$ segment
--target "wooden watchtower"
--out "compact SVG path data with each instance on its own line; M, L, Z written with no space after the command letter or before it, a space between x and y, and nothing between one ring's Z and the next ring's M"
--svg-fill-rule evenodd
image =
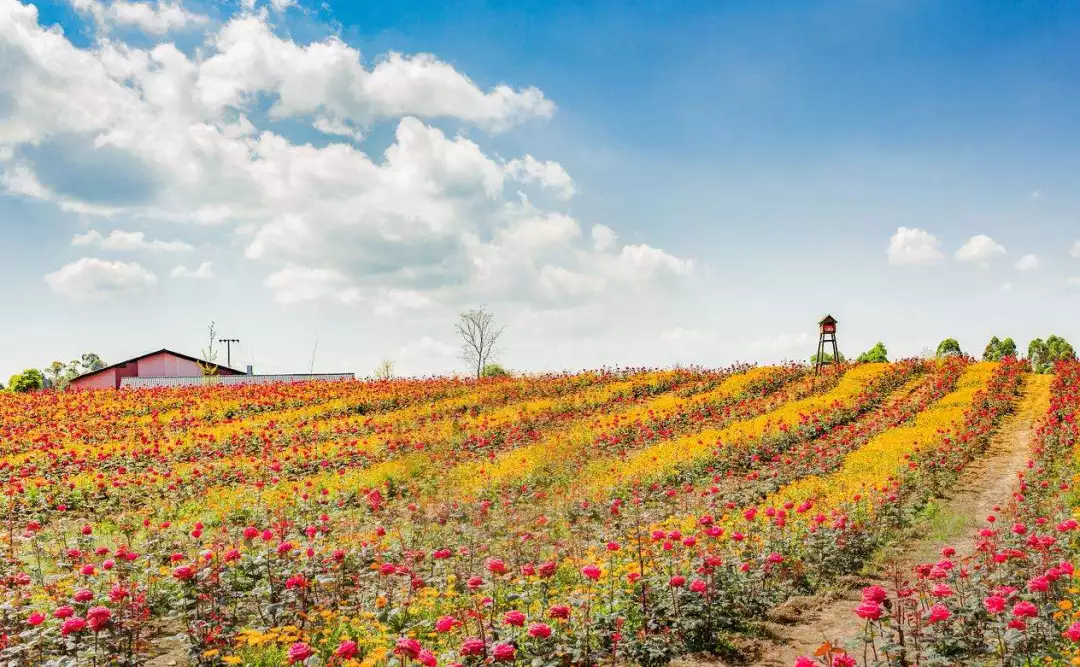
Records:
M836 335L836 330L837 320L830 315L826 315L819 323L819 341L815 366L815 375L818 374L826 363L824 356L825 354L826 344L831 343L832 349L832 357L831 364L837 367L840 365L840 357L837 344Z

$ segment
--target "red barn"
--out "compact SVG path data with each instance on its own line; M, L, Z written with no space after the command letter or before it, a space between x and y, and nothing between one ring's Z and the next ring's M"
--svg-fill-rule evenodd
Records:
M119 389L123 377L196 377L204 375L198 358L164 349L160 349L80 376L70 381L70 387L77 389L106 388ZM243 371L219 365L216 374L220 376L231 375L245 375Z

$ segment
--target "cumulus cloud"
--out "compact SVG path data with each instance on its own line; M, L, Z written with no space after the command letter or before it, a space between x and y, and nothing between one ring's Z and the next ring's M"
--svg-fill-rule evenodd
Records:
M1017 270L1024 271L1028 271L1036 269L1040 266L1040 260L1035 254L1025 254L1014 265Z
M896 266L909 265L928 265L936 263L944 259L944 255L940 249L941 242L926 230L915 228L899 227L896 232L891 238L887 253L889 263Z
M757 356L770 356L804 347L810 343L809 334L804 331L796 334L787 333L764 337L753 341L745 347L748 353Z
M274 290L277 301L284 304L289 304L330 298L346 304L353 303L359 300L359 290L349 286L347 278L338 272L327 269L319 269L290 266L273 273L266 278L265 284Z
M679 344L689 344L706 345L713 342L713 336L708 332L699 329L689 328L685 328L681 326L661 331L661 340L668 343Z
M203 261L197 268L193 270L183 265L176 265L170 272L170 278L177 279L209 279L213 277L212 263L209 261Z
M208 17L187 11L179 2L129 2L125 0L117 0L107 3L96 0L72 0L72 4L77 11L90 15L102 28L135 28L150 34L161 35L190 26L208 23Z
M1006 253L1005 248L996 242L989 236L980 234L972 237L960 248L956 251L955 256L957 260L965 262L977 262L984 266L988 266L990 262Z
M0 183L8 192L46 201L83 216L218 225L234 232L245 257L268 272L264 284L281 304L326 300L367 307L380 315L501 298L548 308L553 300L633 301L677 286L696 275L697 263L646 243L623 244L614 230L602 225L584 225L559 206L576 188L562 165L525 155L508 160L492 155L464 132L434 128L421 118L442 118L496 132L554 113L554 105L535 87L481 86L435 56L391 54L367 64L359 52L335 37L303 45L275 34L265 14L242 13L222 25L208 24L205 44L192 54L168 42L142 48L107 38L81 49L59 32L39 26L36 7L11 0L0 0L0 61L10 66L0 82L0 153ZM320 146L295 142L264 124L268 112L271 119L295 118L329 135L356 138L374 121L396 119L392 140L381 154L369 154L351 141ZM149 240L138 232L92 233L83 234L77 244L111 249L179 250L182 242ZM534 184L557 194L552 205L540 208L518 194L517 184ZM80 161L46 160L46 155L80 155ZM106 196L99 184L105 176L115 185Z
M96 230L92 229L85 233L75 235L72 239L72 246L91 246L98 247L104 250L118 252L140 251L169 252L183 252L192 250L191 245L181 240L165 241L155 239L147 242L144 232L130 232L119 230L112 230L107 237Z
M456 345L449 344L426 336L418 340L402 346L399 351L399 356L404 360L409 360L452 359L458 355L459 349Z
M56 271L45 275L44 280L54 292L69 298L81 300L98 299L120 294L137 292L157 284L157 278L152 272L135 262L109 261L89 257L85 257L62 267Z
M550 161L540 162L531 155L527 155L523 158L510 161L507 165L507 173L516 180L526 183L536 182L547 188L556 190L562 199L569 199L574 195L575 191L572 179L563 167L556 162Z

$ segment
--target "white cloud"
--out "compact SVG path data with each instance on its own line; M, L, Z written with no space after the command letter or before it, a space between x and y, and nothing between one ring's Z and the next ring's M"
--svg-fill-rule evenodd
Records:
M530 119L550 117L556 108L536 87L517 90L501 84L486 92L466 76L429 54L407 55L392 52L368 70L359 52L335 37L303 46L275 35L262 17L247 15L230 20L214 39L215 52L201 64L194 92L208 109L246 106L256 92L272 92L277 100L272 110L277 116L296 116L320 112L333 118L352 121L362 126L380 118L391 118L409 115L458 118L492 131L500 131Z
M542 209L517 196L515 182L537 183L564 198L573 194L575 184L561 164L524 155L508 160L492 156L462 131L455 134L426 124L418 116L448 118L494 131L553 114L554 105L535 88L482 87L434 56L392 54L368 66L357 51L335 38L302 45L274 34L266 14L243 14L222 25L208 24L205 44L192 56L165 42L145 49L102 38L86 49L74 46L60 31L40 27L35 6L0 0L0 61L11 65L11 76L0 76L0 98L7 101L0 123L0 181L9 192L46 201L82 216L220 225L234 231L246 257L269 272L264 284L282 304L324 299L365 306L379 314L500 299L548 308L554 300L632 303L677 287L696 275L696 262L645 243L622 244L614 230L602 225L584 226L556 203ZM272 118L298 118L325 133L354 137L375 120L398 118L391 144L377 156L348 141L321 146L295 143L263 125L268 102ZM139 232L91 232L77 243L115 249L179 250L182 242L149 240ZM62 167L94 178L60 178L29 149L48 145L81 158Z
M524 158L510 161L506 166L507 172L511 178L526 183L538 182L544 187L557 190L562 199L569 199L574 195L575 191L572 179L561 165L551 161L541 162L527 154Z
M747 352L752 355L765 356L771 357L782 352L790 351L807 346L810 342L809 334L805 331L797 334L781 334L761 338L751 342L746 347Z
M1080 240L1077 240L1072 247L1070 251L1070 255L1075 258L1080 258Z
M104 27L136 28L150 34L161 35L193 25L205 24L209 21L208 17L189 12L178 2L167 2L160 0L156 2L129 2L125 0L113 0L107 3L96 0L72 0L72 4L78 11L91 15L98 24Z
M1025 254L1014 265L1017 270L1024 271L1028 271L1036 269L1040 266L1039 258L1033 254Z
M456 345L449 344L426 336L418 340L400 347L399 356L404 360L439 359L452 359L458 355L459 349Z
M359 290L349 286L347 278L338 272L327 269L314 269L291 266L275 272L266 278L265 284L273 290L277 301L283 304L289 304L326 299L330 299L349 304L357 302L360 296Z
M1005 248L996 242L989 236L980 234L972 237L960 248L955 252L955 258L960 261L967 262L977 262L981 265L988 266L991 261L1006 253Z
M151 287L157 283L157 278L152 272L135 262L107 261L95 258L85 257L62 267L56 271L45 275L45 281L54 292L73 299L98 299L112 295L135 292Z
M714 339L711 333L697 329L680 327L676 327L671 329L666 330L661 333L661 339L665 342L675 344L687 344L706 345L712 343Z
M192 270L183 265L175 266L170 272L170 278L177 279L209 279L213 277L212 263L209 261L203 261L196 269Z
M270 0L271 7L278 12L284 12L288 8L292 6L296 6L296 0Z
M333 119L323 116L317 116L311 126L326 134L341 136L347 137L356 141L363 141L363 133L348 123L337 119Z
M602 224L593 224L591 231L591 236L594 248L598 252L604 252L614 247L617 239L617 236L614 230Z
M144 232L130 232L119 230L112 230L107 237L96 230L92 229L85 233L75 235L72 239L72 246L95 246L108 251L120 252L139 251L170 252L183 252L192 250L192 246L182 240L164 241L156 239L147 242Z
M1006 282L1001 285L1002 292L1003 291L1008 292L1012 291L1014 287L1012 283L1010 282Z
M899 227L896 232L891 238L887 252L888 262L892 265L928 265L936 263L942 260L944 256L940 249L940 241L926 230L915 228Z

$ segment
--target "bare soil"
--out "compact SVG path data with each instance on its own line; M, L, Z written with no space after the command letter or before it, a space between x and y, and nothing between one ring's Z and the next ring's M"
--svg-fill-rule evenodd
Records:
M910 572L914 565L938 560L943 546L952 546L961 557L974 551L975 535L987 516L1010 502L1017 480L1017 472L1026 468L1034 423L1048 408L1049 376L1031 376L1027 382L1015 412L1003 421L988 448L980 458L968 465L950 494L939 500L936 515L940 519L920 528L919 537L895 546L879 561L880 565L871 576L849 578L834 589L816 596L792 599L772 612L767 627L773 637L749 663L763 667L791 667L799 655L811 656L826 640L836 646L844 646L860 635L864 624L852 611L860 601L861 587L873 584L887 585L886 576L893 571Z

